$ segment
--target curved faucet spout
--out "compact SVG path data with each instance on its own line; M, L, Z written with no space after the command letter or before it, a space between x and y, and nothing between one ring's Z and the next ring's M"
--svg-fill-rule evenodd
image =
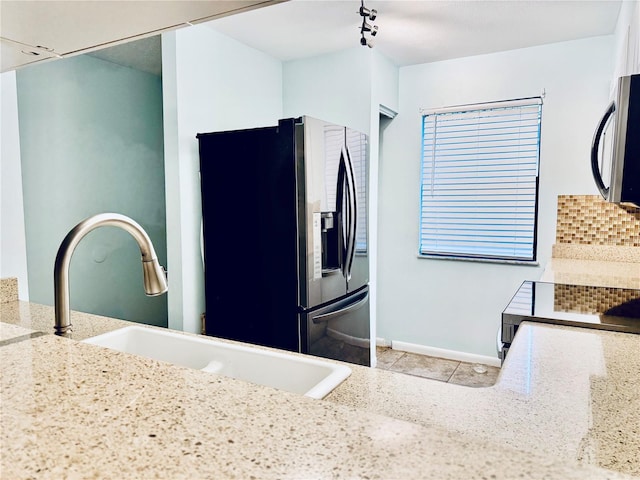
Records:
M144 282L144 288L147 295L154 296L165 293L168 289L166 274L163 268L158 262L154 248L148 235L138 223L126 216L114 213L103 213L88 218L76 225L67 235L62 242L57 253L54 269L55 332L58 335L63 335L71 330L69 292L69 269L72 256L76 247L85 235L96 228L103 226L112 226L121 228L131 234L138 243L142 258Z

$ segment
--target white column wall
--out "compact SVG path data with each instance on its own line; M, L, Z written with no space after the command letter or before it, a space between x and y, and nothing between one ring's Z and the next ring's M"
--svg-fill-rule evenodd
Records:
M25 231L23 201L21 164L16 82L16 76L14 71L0 74L0 90L1 94L0 105L0 215L0 278L18 277L19 298L25 301L29 300Z
M201 329L200 314L205 311L204 278L200 244L201 206L197 133L275 125L282 116L282 66L280 61L223 35L204 24L163 34L163 71L166 180L169 289L169 328L199 333Z

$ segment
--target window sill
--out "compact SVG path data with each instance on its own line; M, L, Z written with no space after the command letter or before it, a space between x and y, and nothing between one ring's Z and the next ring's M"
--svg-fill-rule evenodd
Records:
M487 258L464 257L440 255L418 254L416 258L422 259L437 260L462 261L480 263L505 264L527 266L537 267L540 266L539 262L535 260L530 261L522 260L493 259Z

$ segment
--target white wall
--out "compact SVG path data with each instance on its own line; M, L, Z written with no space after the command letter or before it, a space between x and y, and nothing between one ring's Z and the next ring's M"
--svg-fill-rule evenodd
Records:
M372 56L372 87L373 106L377 111L379 104L395 112L398 110L399 80L399 68L388 59L373 49Z
M29 300L25 233L23 208L22 179L20 156L16 78L15 71L0 74L0 91L1 95L0 104L0 195L0 278L18 277L19 298L25 301Z
M372 325L371 338L375 339L380 336L378 332L378 321L379 301L378 290L379 286L378 279L379 234L380 230L379 217L379 193L381 154L380 150L381 136L380 111L383 109L388 112L397 112L399 99L399 68L385 57L374 50L372 56L372 90L370 110L370 165L369 192L370 198L369 207L370 263L370 292L372 301L371 315L370 319ZM375 366L376 361L371 364Z
M590 172L589 151L593 131L606 105L613 66L613 37L608 36L401 68L399 114L386 129L380 176L379 282L378 335L387 339L487 356L496 356L495 336L500 320L500 314L521 282L526 279L537 279L550 255L555 232L557 194L597 194ZM539 267L426 259L417 259L421 117L418 109L518 98L538 95L546 89L542 117L538 243Z
M283 110L285 118L307 115L349 127L368 134L370 129L371 91L371 54L368 48L356 47L339 52L283 63Z
M200 242L201 206L197 133L274 125L282 115L282 66L280 61L225 36L206 25L199 25L162 35L163 59L163 93L165 108L164 117L168 248L169 294L169 327L190 332L201 332L200 314L205 311L204 282Z

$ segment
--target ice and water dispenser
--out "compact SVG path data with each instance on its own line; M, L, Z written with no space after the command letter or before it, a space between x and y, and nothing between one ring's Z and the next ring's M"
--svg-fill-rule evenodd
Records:
M321 240L322 262L322 274L324 276L340 272L343 260L343 247L342 236L339 229L341 224L339 212L321 212Z

